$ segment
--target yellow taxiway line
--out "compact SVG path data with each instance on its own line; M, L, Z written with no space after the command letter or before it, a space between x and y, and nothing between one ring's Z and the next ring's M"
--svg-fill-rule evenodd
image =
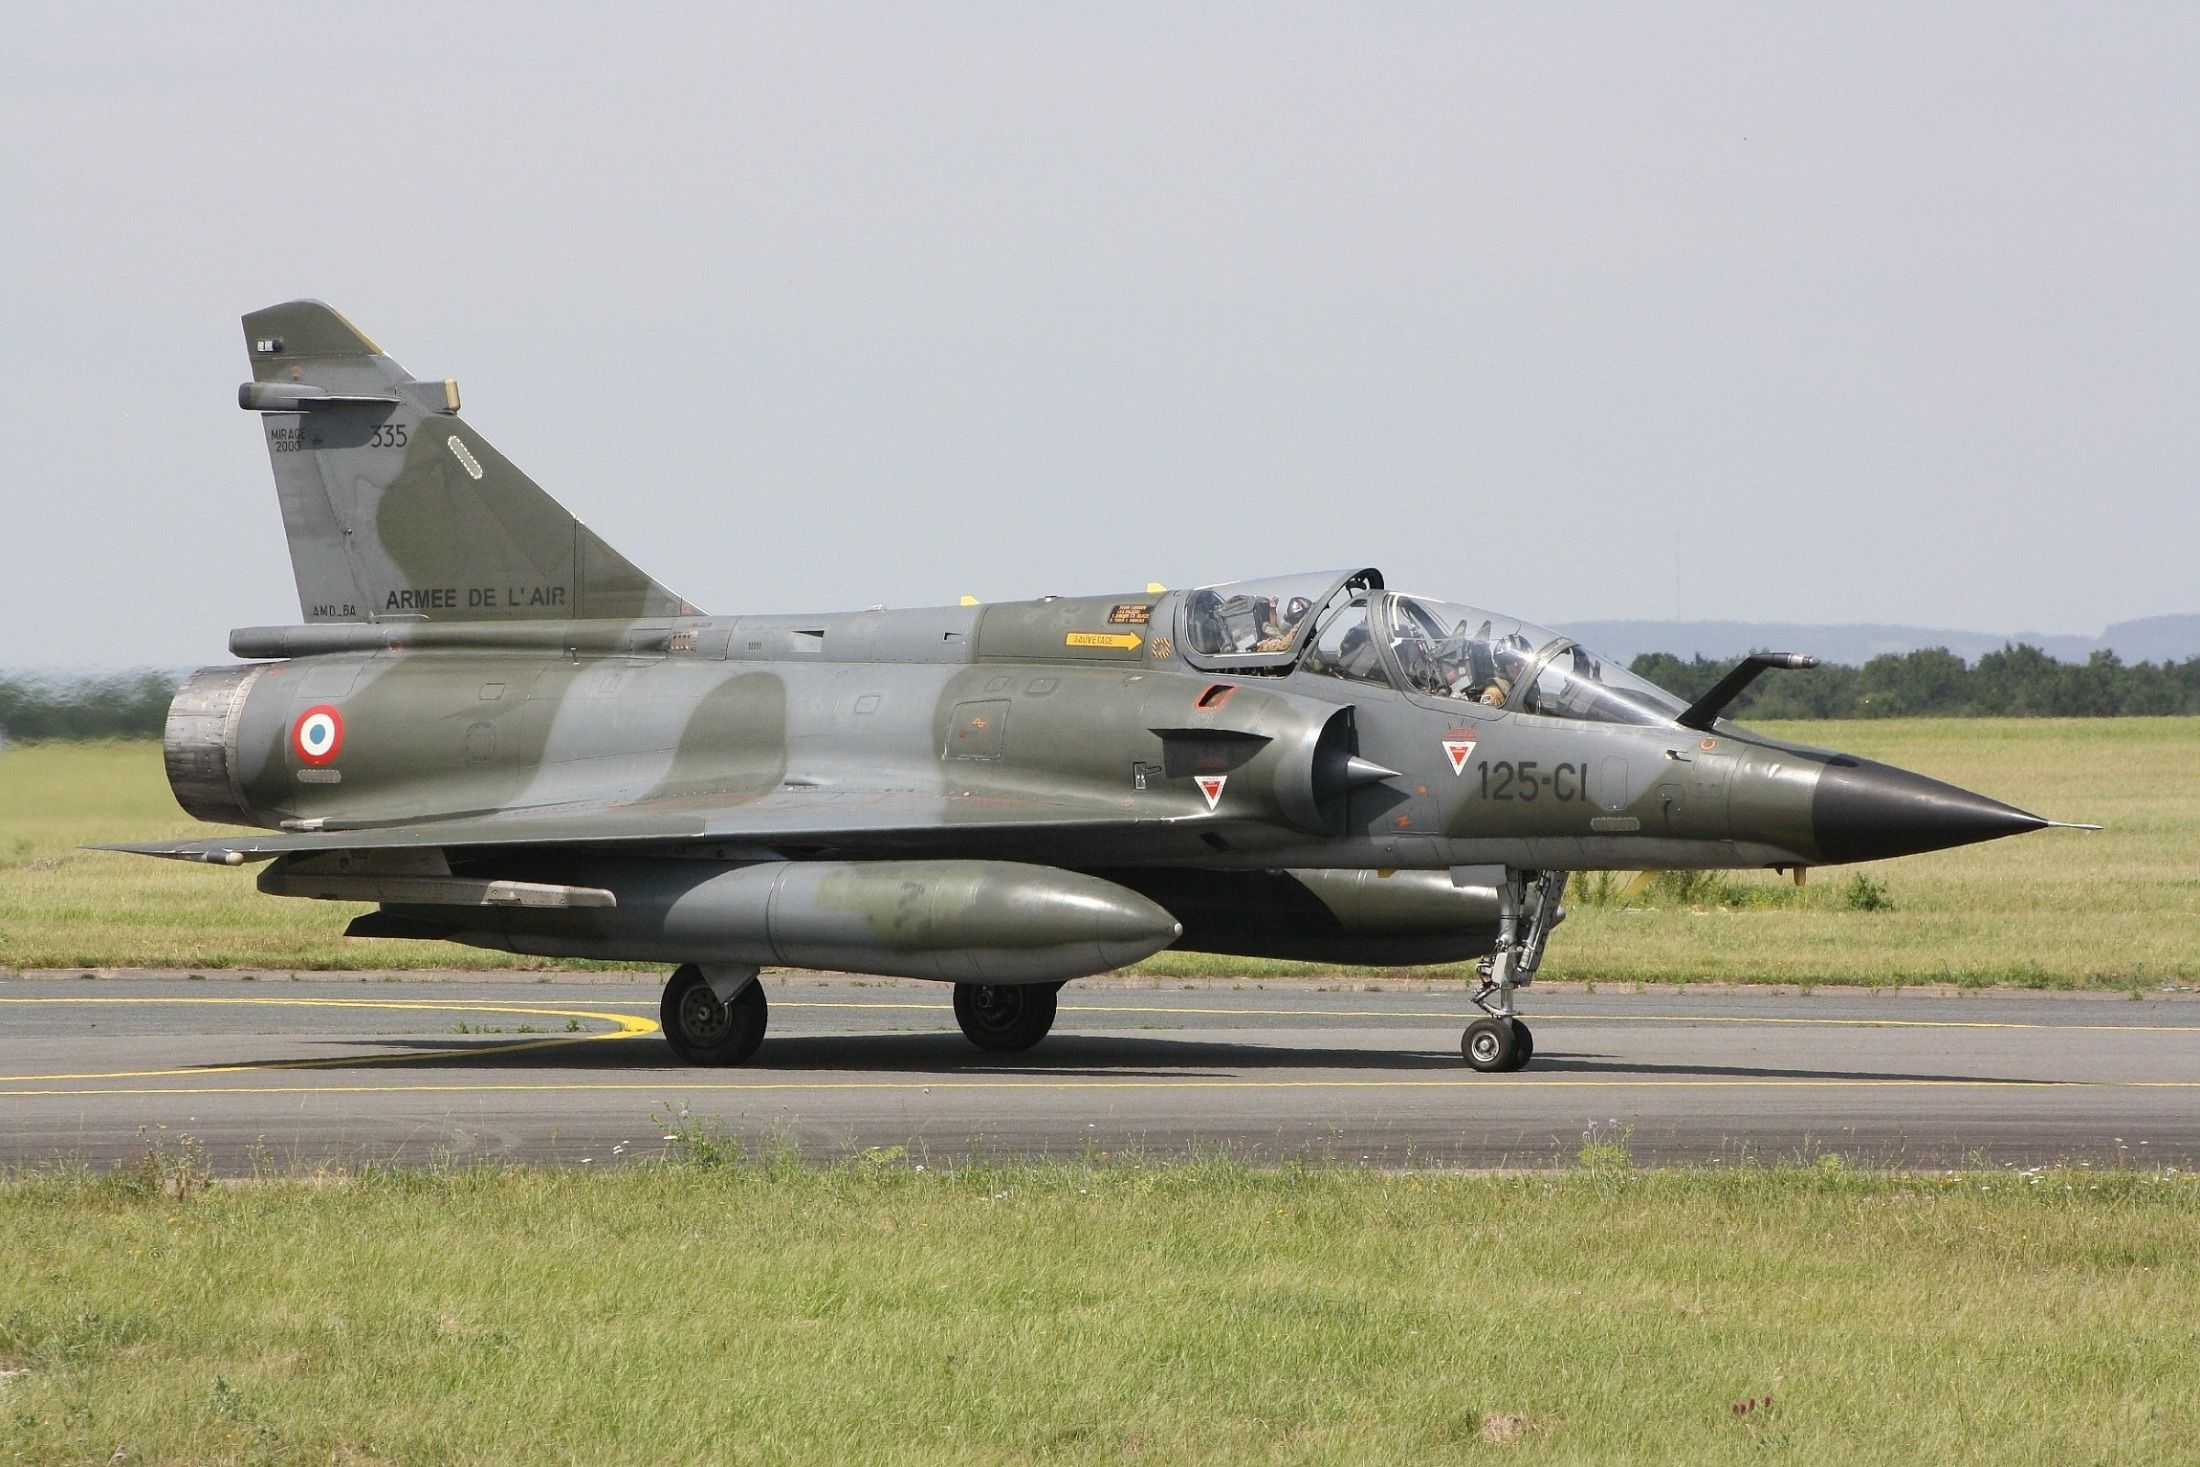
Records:
M654 1034L660 1028L655 1021L619 1012L523 1006L493 1002L418 1002L356 999L188 996L145 998L85 995L0 998L0 1004L96 1004L305 1007L476 1013L598 1021L614 1025L612 1030L496 1042L469 1048L467 1057L504 1054ZM161 1069L67 1074L0 1075L0 1084L176 1077L290 1069L337 1068L451 1058L445 1053L403 1053L280 1061L250 1061L231 1064L185 1066ZM155 1089L130 1093L163 1093Z
M1538 1025L1583 1022L1780 1025L1882 1028L2049 1030L2060 1032L2200 1033L2200 1025L2075 1025L2014 1021L1707 1015L1529 1012L1520 1016ZM1062 1004L1060 1013L1178 1014L1200 1016L1427 1019L1463 1022L1485 1016L1479 1011L1289 1009L1079 1004ZM905 1009L940 1013L940 1004L821 1000L787 1000L773 1004L774 1008Z
M602 1031L487 1043L455 1056L445 1053L379 1054L101 1072L0 1075L0 1087L68 1085L66 1089L5 1088L0 1097L155 1095L647 1091L906 1091L1024 1089L1058 1090L1301 1089L1446 1089L1525 1083L1551 1088L1667 1088L1712 1089L1792 1088L2046 1087L2065 1089L2200 1089L2200 1081L2105 1081L1986 1078L1563 1078L1542 1074L1502 1078L1482 1075L1437 1079L1335 1079L1267 1080L1232 1078L1050 1080L1041 1074L994 1080L891 1079L856 1081L697 1080L679 1077L645 1081L499 1082L87 1088L77 1082L193 1078L284 1070L340 1070L369 1065L494 1056L658 1033L656 1021L620 1011L545 1007L490 1001L422 1001L302 997L60 995L0 998L0 1004L97 1004L294 1007L480 1014L596 1021L612 1027ZM2200 1025L2054 1025L2029 1022L1756 1017L1728 1015L1538 1014L1537 1023L1569 1021L1785 1024L1878 1027L2062 1030L2081 1032L2200 1032ZM1065 1013L1457 1020L1466 1015L1426 1011L1213 1008L1134 1005L1069 1005ZM779 1007L937 1012L939 1005L880 1001L789 1000Z
M1937 1029L2054 1031L2076 1033L2200 1033L2200 1025L2124 1024L2067 1024L2018 1021L1732 1015L1637 1014L1598 1012L1534 1012L1521 1015L1539 1025L1578 1022L1706 1024ZM417 1002L340 999L293 999L226 997L126 997L88 996L0 997L0 1004L260 1004L487 1012L591 1018L619 1025L618 1033L568 1037L560 1042L626 1037L657 1032L656 1021L620 1012L517 1007L493 1002ZM1463 1022L1483 1016L1480 1011L1362 1010L1299 1008L1234 1008L1156 1005L1062 1004L1061 1013L1271 1017L1417 1019ZM773 1002L773 1009L828 1009L906 1011L945 1014L939 1003L783 999Z
M0 1098L169 1095L177 1096L252 1095L646 1092L661 1095L710 1091L773 1092L893 1092L916 1093L1011 1090L1067 1091L1290 1090L1425 1090L1486 1089L1494 1083L1564 1089L1771 1089L2020 1088L2065 1091L2092 1090L2200 1089L2200 1081L2110 1081L1998 1079L1994 1078L1658 1079L1627 1078L1565 1079L1534 1075L1502 1076L1480 1075L1448 1079L1404 1080L1262 1080L1222 1077L1199 1079L1052 1080L1038 1077L995 1080L705 1081L673 1077L658 1081L429 1083L115 1088L0 1089Z

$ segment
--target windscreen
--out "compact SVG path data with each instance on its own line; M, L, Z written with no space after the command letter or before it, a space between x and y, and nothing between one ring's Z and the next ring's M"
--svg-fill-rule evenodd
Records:
M1614 663L1605 660L1574 642L1554 651L1535 674L1518 706L1526 713L1615 724L1652 725L1672 723L1686 707L1678 699Z

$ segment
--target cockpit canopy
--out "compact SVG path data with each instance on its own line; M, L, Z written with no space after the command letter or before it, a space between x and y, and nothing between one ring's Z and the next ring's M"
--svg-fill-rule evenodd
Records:
M1414 596L1392 595L1383 598L1394 658L1408 687L1416 692L1543 716L1637 725L1669 724L1686 708L1680 700L1560 633L1468 606Z
M1358 576L1373 574L1328 572L1293 575L1198 588L1186 593L1183 640L1186 650L1202 663L1228 658L1279 657L1296 653L1296 637L1317 605L1324 605ZM1373 584L1380 587L1380 576L1376 574Z
M1399 688L1418 701L1440 700L1547 717L1633 725L1670 724L1684 711L1684 702L1560 633L1467 605L1386 591L1379 572L1369 571L1292 576L1198 588L1186 594L1179 638L1188 662L1206 669L1304 673Z

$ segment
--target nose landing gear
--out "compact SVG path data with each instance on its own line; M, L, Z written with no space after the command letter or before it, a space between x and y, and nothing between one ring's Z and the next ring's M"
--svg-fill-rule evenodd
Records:
M1462 1034L1461 1047L1466 1064L1482 1073L1503 1073L1521 1069L1534 1054L1534 1041L1529 1027L1516 1016L1514 990L1529 986L1539 968L1550 933L1565 916L1561 903L1567 872L1508 872L1506 881L1499 888L1499 938L1495 951L1479 965L1482 981L1472 1000L1488 1016L1472 1021Z
M1534 1052L1532 1034L1525 1022L1509 1017L1489 1017L1472 1021L1462 1034L1461 1047L1463 1057L1471 1068L1483 1072L1506 1072L1523 1067Z

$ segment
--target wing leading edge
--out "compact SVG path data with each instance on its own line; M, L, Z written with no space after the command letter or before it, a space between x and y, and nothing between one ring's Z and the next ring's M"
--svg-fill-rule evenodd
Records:
M293 854L354 850L725 845L755 846L759 855L818 850L899 855L914 847L998 847L1075 832L1087 836L1147 834L1179 825L1214 826L1212 815L1133 816L1120 805L1076 798L803 789L783 790L733 808L714 801L676 801L494 812L402 824L238 833L171 841L104 845L93 848L231 866Z

